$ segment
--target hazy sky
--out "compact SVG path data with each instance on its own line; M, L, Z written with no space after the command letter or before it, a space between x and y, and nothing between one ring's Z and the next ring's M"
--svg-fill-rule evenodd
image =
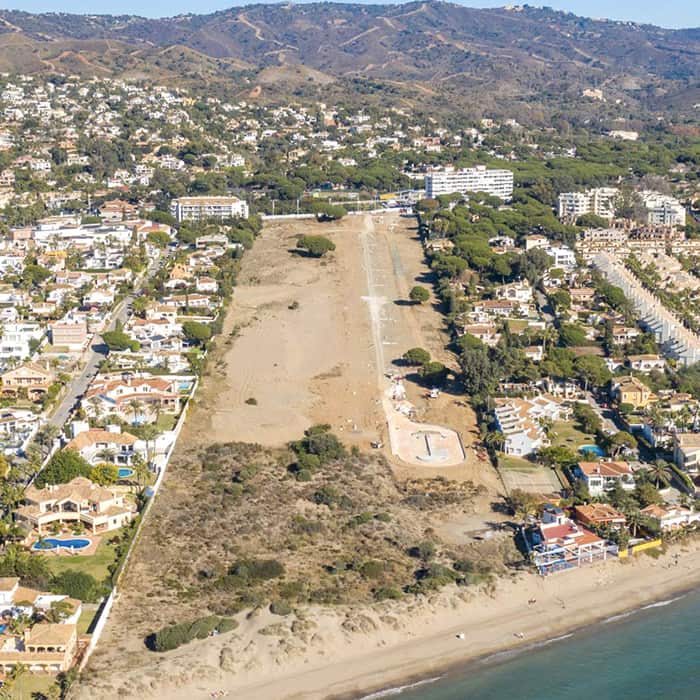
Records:
M604 17L650 23L668 27L700 27L700 0L539 0L541 4L591 17ZM19 9L36 12L60 11L77 13L136 14L153 17L170 16L181 13L204 13L250 3L232 0L135 0L0 0L0 8ZM463 0L462 4L477 7L496 7L508 4L510 0ZM536 0L530 0L531 5L539 4Z

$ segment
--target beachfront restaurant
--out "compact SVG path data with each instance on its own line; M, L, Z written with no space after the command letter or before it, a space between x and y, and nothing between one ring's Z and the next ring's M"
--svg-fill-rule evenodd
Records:
M533 555L534 563L541 575L548 575L555 572L578 567L585 564L606 560L610 549L607 541L570 519L562 509L548 504L544 509L542 520L523 534L526 545Z

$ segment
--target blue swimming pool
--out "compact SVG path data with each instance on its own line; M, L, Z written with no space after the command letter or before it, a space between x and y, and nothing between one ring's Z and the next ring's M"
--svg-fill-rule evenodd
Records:
M121 479L126 479L131 477L135 474L135 470L127 467L120 467L118 470L118 477Z
M74 550L79 550L90 546L92 540L85 538L63 538L49 537L36 542L32 547L32 549L38 551L49 550L53 550L61 547Z
M600 457L604 457L605 453L603 449L596 445L583 445L579 448L579 452L584 455L587 454L590 456Z

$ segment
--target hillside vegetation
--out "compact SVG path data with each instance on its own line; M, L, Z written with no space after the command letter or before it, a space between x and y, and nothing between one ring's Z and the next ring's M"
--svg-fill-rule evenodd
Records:
M340 79L342 91L395 93L406 98L419 87L422 99L437 103L477 95L486 110L517 102L544 101L563 109L587 87L603 87L610 102L617 97L651 109L678 106L689 108L700 99L700 28L676 31L645 25L588 19L544 8L477 9L439 2L400 5L371 5L320 3L297 5L253 5L209 14L150 19L128 16L82 16L63 14L32 14L20 11L0 11L0 68L9 71L103 75L177 77L186 82L236 76L239 91L270 82L300 94L327 85L328 79ZM271 69L281 69L277 79Z

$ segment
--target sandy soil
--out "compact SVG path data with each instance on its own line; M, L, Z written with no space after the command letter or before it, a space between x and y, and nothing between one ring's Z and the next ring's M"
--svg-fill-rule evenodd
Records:
M480 589L447 589L431 597L409 602L380 603L362 610L334 609L313 609L281 619L263 611L244 620L235 633L194 643L185 648L152 657L149 667L135 666L128 669L134 693L119 697L167 697L176 700L206 699L213 690L224 689L238 700L312 700L340 696L356 696L372 689L388 687L410 677L425 676L473 658L557 636L573 629L671 595L700 582L700 549L695 545L684 550L676 549L656 560L644 555L627 563L615 560L544 578L524 573ZM76 697L94 700L111 697L96 685L83 687ZM456 637L464 632L464 641Z
M244 259L238 286L220 341L179 443L185 445L238 441L277 446L298 438L307 426L329 422L345 443L367 451L371 440L386 439L386 423L381 398L385 371L410 347L421 346L446 363L454 361L446 351L442 317L432 302L421 306L405 304L409 290L417 281L428 287L427 270L413 220L390 215L379 217L350 217L336 224L322 225L304 221L268 226ZM243 622L238 632L160 656L146 651L140 636L126 633L135 610L128 602L137 593L133 591L116 602L103 637L76 697L96 699L114 697L110 689L125 679L134 694L120 692L120 697L205 697L204 688L215 682L226 687L247 687L241 698L289 697L282 686L259 692L257 685L299 673L300 669L315 669L308 690L300 686L298 697L326 697L335 687L321 669L327 665L334 676L344 658L361 660L369 651L404 643L454 620L455 610L462 610L468 621L472 611L461 597L414 602L407 611L397 602L365 610L310 610L303 619L296 618L295 631L277 635L258 632L272 623L291 623L262 612ZM448 391L435 400L423 398L424 390L408 380L408 398L417 408L419 421L459 430L466 452L466 460L452 467L411 467L389 458L397 478L432 478L439 474L485 487L468 520L434 524L456 542L495 518L489 506L500 488L497 476L489 463L479 460L471 446L476 437L474 411ZM371 327L366 253L357 239L363 231L371 233L371 273L382 297L382 352L378 354ZM335 253L323 260L300 257L291 251L300 233L317 233L329 236L337 246ZM166 498L168 489L188 488L167 474L160 499ZM355 677L365 660L347 670ZM175 686L188 688L176 696ZM361 684L374 685L372 677Z
M356 218L337 225L319 226L307 221L268 226L245 258L241 276L228 317L226 333L238 332L226 354L223 382L214 385L208 424L202 432L207 441L245 441L277 446L300 437L304 429L315 423L328 422L348 441L367 447L370 440L375 439L382 419L377 403L371 350L368 346L368 319L361 297L364 279L356 239L362 220ZM330 237L337 246L335 253L322 261L292 254L297 235L302 233L322 233ZM257 405L247 405L246 400L255 398Z
M301 221L269 225L246 256L224 330L227 346L212 379L206 382L199 403L205 409L194 415L185 432L185 438L210 442L239 440L277 446L298 438L306 427L318 422L329 422L346 443L367 450L375 439L387 442L387 428L381 400L387 385L385 371L402 368L393 363L410 347L426 347L434 358L454 366L454 357L444 349L448 339L435 299L424 305L406 304L409 289L418 282L430 289L430 280L414 221L389 214L382 216L350 217L333 225ZM459 465L439 468L446 478L471 481L495 494L501 486L489 462L478 457L471 446L476 440L475 416L471 408L448 391L432 401L416 382L407 381L408 400L417 408L417 421L451 428L460 434L467 458ZM329 236L337 246L335 253L321 261L292 254L297 234L318 233ZM399 478L435 476L435 466L410 466L393 457L386 445L385 453ZM381 328L378 336L371 323L373 312L381 316ZM245 404L255 398L256 405Z

